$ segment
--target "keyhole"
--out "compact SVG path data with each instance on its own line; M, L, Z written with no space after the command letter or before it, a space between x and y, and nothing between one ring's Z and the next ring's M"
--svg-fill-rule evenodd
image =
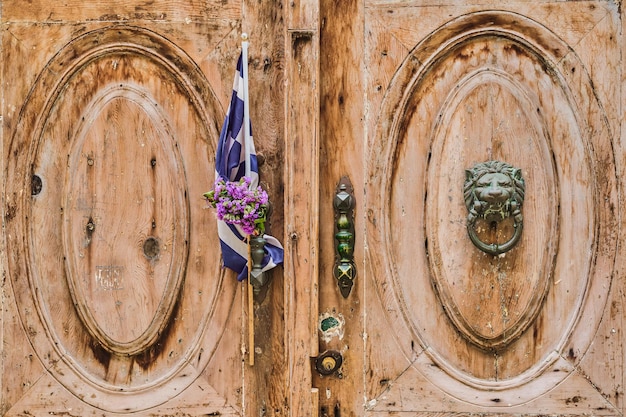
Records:
M332 357L324 357L321 363L321 367L327 372L331 372L335 369L337 364L336 360Z

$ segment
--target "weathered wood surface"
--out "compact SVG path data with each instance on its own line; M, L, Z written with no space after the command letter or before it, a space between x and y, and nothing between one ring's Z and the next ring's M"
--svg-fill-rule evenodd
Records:
M242 17L241 30L249 35L249 91L252 127L257 154L262 162L260 169L261 184L270 194L271 212L267 232L284 243L284 188L283 173L285 157L284 138L285 127L284 118L285 95L283 77L285 65L284 25L281 10L261 2L248 1L244 3L244 13ZM257 300L254 310L255 342L255 367L247 367L244 394L246 415L254 416L259 415L278 416L289 415L287 372L287 356L284 299L285 283L282 266L270 271L271 280L264 298Z
M318 110L320 103L320 39L319 2L315 0L303 0L285 3L285 22L285 146L285 201L285 318L287 361L287 402L290 407L290 415L317 415L318 391L313 388L312 379L311 361L318 353L316 322L318 313L319 235L319 169L320 123Z
M367 406L378 416L393 411L507 413L598 413L613 415L624 412L620 383L623 373L623 352L617 322L623 320L622 299L617 231L618 181L623 159L616 150L619 91L603 83L617 74L620 12L611 2L583 2L565 10L554 3L498 3L498 8L514 12L511 24L501 20L507 13L501 10L488 17L481 13L490 3L468 6L423 4L415 8L405 2L371 2L366 9L366 30L369 155L367 194L372 215L368 215L366 266L373 283L368 300L366 330L368 347ZM466 236L462 170L490 158L521 164L527 183L524 238L518 247L494 260L475 249ZM515 332L515 321L520 334L496 348L486 335ZM508 38L521 47L514 56L498 52L498 43ZM546 37L531 28L536 22L546 26ZM523 64L527 58L545 64ZM388 347L391 339L397 340L398 348ZM454 81L456 71L468 71ZM482 52L490 57L481 65ZM377 305L386 311L377 316ZM525 59L523 49L533 51ZM479 38L484 23L489 27ZM462 48L474 45L473 53Z
M366 276L363 259L364 226L363 218L366 208L364 194L363 150L365 150L363 84L364 73L362 66L364 55L361 45L363 37L363 3L359 1L321 1L320 6L320 17L323 22L320 38L321 73L320 160L319 214L320 218L320 318L335 318L340 325L322 331L318 320L317 327L321 334L319 351L334 350L342 353L344 364L336 375L322 376L316 373L315 386L320 389L320 416L360 415L364 396L362 383L364 364L363 326L365 318L364 300ZM354 186L356 243L354 257L357 272L357 276L349 297L345 299L341 296L333 271L336 256L335 225L336 221L333 203L339 181L346 175Z
M87 22L96 21L142 21L153 24L177 22L196 23L214 19L225 21L240 21L242 17L241 8L241 2L232 1L208 2L197 0L144 0L128 2L123 0L105 1L92 1L86 2L79 0L66 1L62 3L52 3L41 0L30 1L28 5L16 0L3 1L3 14L7 19L16 22L64 22L83 21Z
M276 338L265 337L260 344L267 356L279 355L258 365L258 374L276 374L275 390L241 366L245 305L233 274L221 271L213 213L205 209L200 195L212 185L215 146L230 94L240 42L242 4L234 2L126 2L28 3L3 1L2 26L3 80L12 80L3 89L3 128L4 216L7 226L4 268L3 307L3 353L1 415L99 414L132 410L134 415L240 415L271 403L283 407L282 376L272 372L274 364L282 362L282 311L271 309L275 319L262 321ZM277 162L275 141L282 136L260 124L257 133L271 166ZM270 71L255 59L252 65L265 71L253 84L258 91L270 91L278 69ZM31 198L31 174L40 174L43 187ZM280 188L280 176L266 181L271 194ZM93 268L100 269L100 280L93 281Z
M614 1L508 1L444 2L438 0L296 1L283 3L179 1L7 1L2 2L2 130L4 205L1 415L99 414L136 415L358 416L417 415L624 415L624 250L623 223L625 94L623 10ZM246 295L229 271L220 276L214 221L198 196L211 184L214 146L228 102L242 31L249 33L251 117L263 182L273 203L270 232L285 243L285 268L275 269L266 295L254 306L255 366L246 366ZM501 159L521 168L526 182L523 238L511 252L496 259L477 251L466 236L462 188L465 168L487 159ZM354 185L357 281L348 299L341 298L332 272L335 256L333 197L337 181L346 174ZM345 360L337 375L319 376L311 366L315 357L326 349L340 350ZM339 327L321 332L320 318L336 317ZM90 50L108 46L114 52L79 61ZM87 279L98 266L106 291ZM42 188L33 197L32 173L43 175ZM81 397L85 386L94 386L95 397ZM119 389L131 391L128 399L114 393ZM175 267L187 263L179 276Z

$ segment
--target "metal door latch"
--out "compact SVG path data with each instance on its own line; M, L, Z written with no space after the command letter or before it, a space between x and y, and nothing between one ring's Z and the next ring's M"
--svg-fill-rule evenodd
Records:
M355 264L353 259L354 255L354 244L355 240L354 231L354 216L353 212L355 203L353 194L353 187L348 177L345 176L340 179L333 202L335 213L335 239L337 243L336 250L336 261L333 269L333 273L343 297L347 298L351 291L357 273Z

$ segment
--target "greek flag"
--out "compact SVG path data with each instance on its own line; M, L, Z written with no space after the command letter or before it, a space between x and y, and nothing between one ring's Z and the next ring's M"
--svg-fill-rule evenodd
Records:
M258 165L251 130L251 124L249 118L247 95L247 63L245 47L238 60L231 99L220 135L216 155L216 177L220 177L227 181L239 181L244 175L251 179L251 188L256 188L259 182ZM248 277L248 246L245 240L246 236L239 226L226 223L218 219L218 230L224 265L239 274L237 278L240 282ZM266 242L263 263L263 272L271 269L283 262L284 251L279 241L272 236L264 235Z

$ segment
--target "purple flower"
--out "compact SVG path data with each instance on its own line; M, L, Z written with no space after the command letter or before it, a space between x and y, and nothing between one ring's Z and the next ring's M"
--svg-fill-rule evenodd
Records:
M267 192L260 187L254 189L250 189L251 180L247 177L243 177L239 182L226 181L221 178L216 179L213 189L203 195L209 205L215 208L218 219L222 220L228 223L238 225L242 228L243 232L249 235L255 235L264 233L268 204L269 201Z

